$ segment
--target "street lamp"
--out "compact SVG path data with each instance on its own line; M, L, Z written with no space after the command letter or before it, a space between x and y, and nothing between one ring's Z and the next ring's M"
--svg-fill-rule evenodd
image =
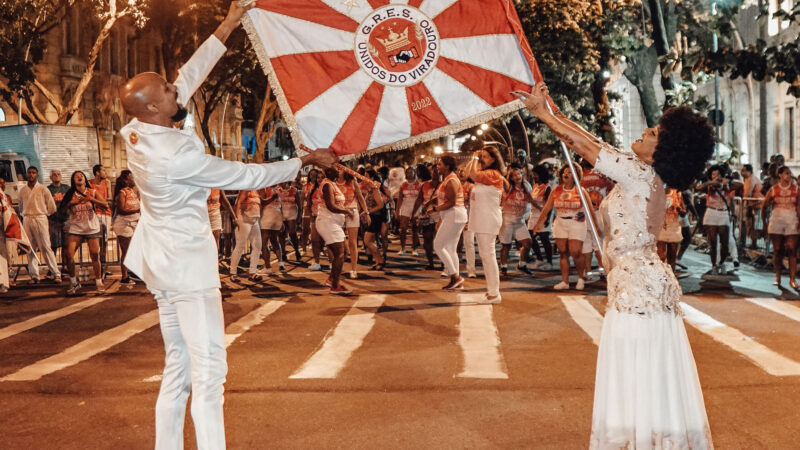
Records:
M483 134L483 130L482 129L478 129L480 130L477 130L476 134L479 136Z
M490 125L483 123L480 127L480 129L484 131L487 130L488 130L489 126Z
M719 71L715 69L714 78L715 108L714 119L715 133L716 139L715 141L714 158L718 158L719 154L720 130L719 124L720 120L719 89ZM713 36L713 51L715 54L718 50L718 36L715 28ZM712 16L717 16L717 0L713 0L711 4L711 10Z

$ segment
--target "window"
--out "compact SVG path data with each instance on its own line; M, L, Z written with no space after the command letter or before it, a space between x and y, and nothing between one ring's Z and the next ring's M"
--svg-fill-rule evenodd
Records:
M119 49L118 46L119 39L118 38L118 34L115 29L111 34L108 44L110 49L110 70L112 74L119 75L120 73Z
M771 37L777 34L782 30L786 29L790 26L790 21L776 19L771 16L779 10L783 10L785 12L790 13L792 8L792 0L769 0L769 10L768 33Z

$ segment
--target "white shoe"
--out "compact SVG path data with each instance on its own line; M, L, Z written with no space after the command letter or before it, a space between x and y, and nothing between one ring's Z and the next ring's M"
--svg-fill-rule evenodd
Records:
M65 294L69 296L76 295L80 289L80 283L74 283L76 284L71 284L69 288L67 290Z
M357 271L350 271L350 278L353 279L357 279L358 277Z
M0 285L0 293L7 293L9 289L9 287L4 285Z
M549 263L545 262L541 264L537 269L541 271L548 271L552 270L552 265Z
M580 291L584 289L584 285L585 283L583 278L578 278L578 280L576 284L575 289Z
M419 256L419 252L417 250L413 250L411 254L411 255L415 257L418 256Z
M102 294L105 292L105 288L101 280L96 280L96 289L97 293Z
M489 298L488 292L487 294L485 294L480 304L492 304L492 305L501 303L502 299L500 295L497 295L497 296L493 298Z
M403 250L401 250L397 252L398 257L399 256L402 256L406 254L407 253Z
M468 271L468 278L477 278L477 276L475 272L474 271L470 271L469 273Z
M443 277L448 277L449 275L445 272L441 272L440 276Z
M309 270L314 271L321 271L322 269L320 264L316 263L313 263L309 268Z
M556 290L565 290L569 289L569 284L562 281L554 286L553 289Z
M265 269L264 271L264 275L267 276L273 276L274 273L273 273L272 269Z

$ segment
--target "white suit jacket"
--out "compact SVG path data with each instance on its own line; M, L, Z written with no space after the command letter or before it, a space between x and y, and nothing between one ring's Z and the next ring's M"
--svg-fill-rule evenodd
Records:
M207 207L207 200L210 187L231 190L255 190L287 181L294 180L301 166L299 158L271 164L246 164L228 161L206 154L204 144L193 130L184 130L143 123L134 118L121 130L127 149L128 167L132 171L141 198L141 215L124 262L126 266L144 280L149 289L186 292L220 287L218 271L217 248L212 236ZM178 102L185 106L227 48L215 37L211 36L179 71L175 85L178 91Z

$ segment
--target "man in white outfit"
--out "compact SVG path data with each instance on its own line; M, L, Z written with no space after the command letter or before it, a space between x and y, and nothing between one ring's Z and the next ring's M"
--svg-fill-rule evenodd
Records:
M223 318L217 262L217 251L210 225L207 204L210 188L229 190L255 190L295 179L300 168L307 163L327 167L336 162L336 158L329 150L319 150L304 157L271 164L249 164L227 161L206 154L204 144L193 129L182 130L172 126L186 115L184 107L226 50L223 43L239 23L246 9L233 2L224 21L180 70L175 83L171 84L155 73L138 74L120 89L120 97L127 113L135 118L120 131L127 145L128 165L134 176L141 200L141 217L134 234L124 264L144 280L158 303L161 330L166 352L164 373L156 408L156 449L179 449L183 447L183 424L187 399L191 390L192 398L191 409L198 449L221 449L225 447L223 412L223 385L227 371Z
M50 191L42 184L38 182L38 168L31 166L27 172L27 183L20 191L20 210L24 219L24 229L27 234L34 249L38 248L45 257L46 262L57 283L61 283L61 276L54 253L51 246L48 217L56 212L56 204ZM28 269L32 283L37 284L39 280L39 264L35 254L31 251L28 255Z

